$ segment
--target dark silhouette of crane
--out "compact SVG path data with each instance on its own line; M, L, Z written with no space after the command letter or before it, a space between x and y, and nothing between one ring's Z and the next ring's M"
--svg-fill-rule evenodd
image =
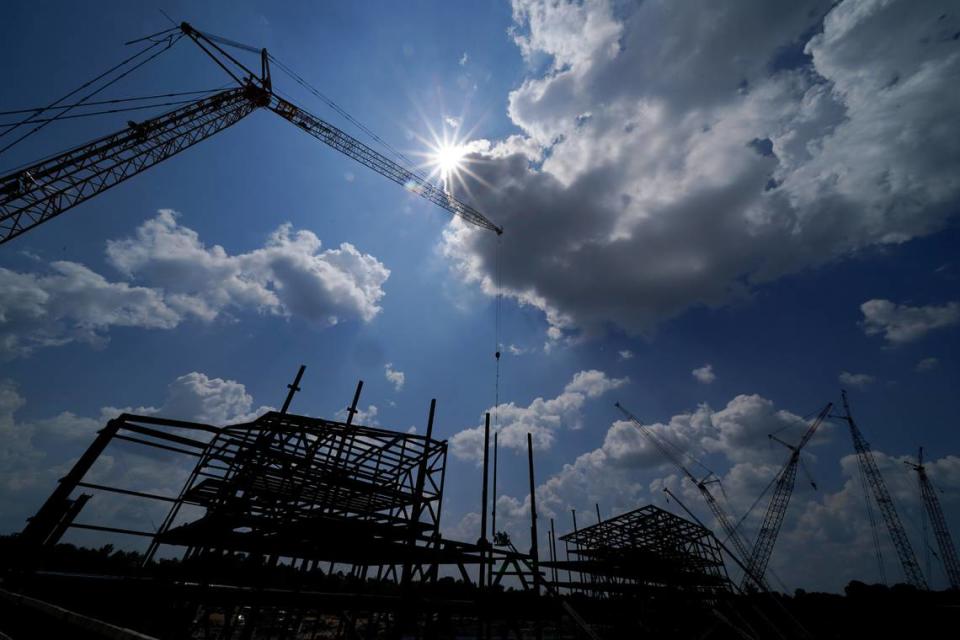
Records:
M951 589L960 589L960 561L946 522L935 487L927 475L923 460L923 450L921 446L918 455L917 463L905 462L910 468L917 472L922 500L933 528L935 537L940 551L940 559L943 564Z
M343 131L282 98L274 92L270 74L270 60L277 62L265 49L260 50L201 32L185 22L178 27L179 33L166 35L169 49L173 36L188 37L237 83L237 87L198 99L154 118L138 122L130 121L126 129L78 146L0 177L0 245L229 127L261 108L270 110L331 147L471 224L501 234L503 230L479 212L421 174L394 161ZM261 57L261 70L256 74L217 43L257 51ZM36 130L55 120L78 103L58 112L57 116L43 120L32 116L23 122L43 122Z
M862 475L866 478L874 499L885 523L908 583L920 589L927 590L927 585L887 487L877 465L869 444L862 435L851 414L846 392L842 389L842 400L845 414L837 416L847 422ZM869 501L870 497L866 494L865 499Z
M747 544L738 530L733 525L729 516L710 491L707 485L714 482L718 482L713 473L708 470L708 475L702 479L696 478L683 462L684 453L671 443L657 434L618 402L614 405L626 418L636 426L642 435L646 437L649 442L688 479L696 486L713 515L720 525L729 540L734 546L740 557L734 559L738 564L747 568L744 577L744 582L751 580L764 591L769 590L763 575L750 570L745 561L750 555Z
M795 485L798 468L801 462L801 450L807 445L829 413L833 405L829 402L819 413L807 429L796 446L791 445L772 434L769 438L787 447L790 451L790 456L777 476L773 491L756 540L747 564L750 575L764 576L777 538L783 522Z

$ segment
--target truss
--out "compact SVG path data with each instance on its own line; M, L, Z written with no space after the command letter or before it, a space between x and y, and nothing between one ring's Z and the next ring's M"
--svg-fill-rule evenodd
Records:
M558 586L595 594L630 594L660 587L669 587L710 594L727 591L728 583L719 545L709 530L654 506L650 505L559 537L567 546L567 561L550 562L561 572L566 571L570 577L567 583L559 582Z

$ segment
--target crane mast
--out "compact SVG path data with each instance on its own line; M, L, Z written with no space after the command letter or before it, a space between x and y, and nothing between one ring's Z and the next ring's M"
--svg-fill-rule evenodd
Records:
M875 460L869 444L862 435L851 414L846 392L842 390L842 398L845 414L839 417L847 421L860 467L865 475L896 551L908 583L920 589L927 589L927 585L894 504Z
M203 33L184 22L179 29L188 37L240 86L220 92L143 122L129 122L126 129L90 142L0 177L0 244L5 243L236 123L257 109L266 108L338 151L471 224L501 234L503 230L478 211L417 173L399 164L331 124L276 95L273 91L267 51L261 50L260 73L254 73Z
M736 559L739 565L750 556L747 544L728 516L723 508L715 498L707 486L707 479L697 479L683 463L679 455L674 451L656 434L652 430L618 402L614 405L655 447L666 458L675 466L696 486L711 512L735 548L740 557ZM762 575L747 568L744 577L744 582L751 580L764 591L769 589Z
M951 589L960 590L960 561L946 522L942 508L935 489L926 472L926 468L923 464L923 450L921 446L918 456L918 462L914 464L909 462L905 463L917 472L920 488L923 503L931 522L940 552L940 555Z
M768 436L791 449L790 456L779 474L755 543L747 564L751 574L760 576L764 575L785 516L794 488L802 449L810 440L828 414L833 405L829 402L820 412L808 428L796 446L792 446L772 435Z

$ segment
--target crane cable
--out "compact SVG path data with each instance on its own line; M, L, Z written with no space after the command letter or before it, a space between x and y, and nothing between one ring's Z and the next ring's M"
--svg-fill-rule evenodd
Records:
M414 167L416 166L411 159L391 145L344 109L338 104L303 78L292 69L274 56L268 53L269 60L298 84L316 97L392 154L404 164L406 169L426 182L426 178ZM239 46L239 43L232 43L232 46Z
M157 47L166 43L166 45L146 58L100 87L85 95L76 105L82 104L105 89L149 62L164 52L168 50L184 36L172 34L161 40L156 40L150 45L129 57L120 63L57 100L47 107L34 115L38 115L44 111L55 107L64 100L90 86L133 61L137 58ZM54 117L43 122L15 140L0 149L0 155L56 120L61 119L75 107L71 106L63 110ZM29 116L0 134L0 138L10 133L29 121L34 116Z
M495 359L496 363L495 378L494 429L496 433L499 429L499 410L501 349L501 321L502 297L501 242L501 236L497 234L495 249L495 266L496 288L495 317Z
M0 115L14 115L27 113L36 116L47 110L59 110L82 106L86 107L131 102L136 102L154 99L211 93L218 91L220 89L209 89L205 90L176 92L137 97L109 99L105 100L73 103L51 107L43 107L0 111ZM26 120L23 124L40 121L42 120ZM0 125L1 126L15 126L13 125Z
M66 120L104 115L127 112L194 103L197 99L181 100L156 103L144 105L102 110L84 113L46 118L37 118L26 121L32 123L44 123L51 122L55 120ZM0 126L12 126L11 123L0 123Z

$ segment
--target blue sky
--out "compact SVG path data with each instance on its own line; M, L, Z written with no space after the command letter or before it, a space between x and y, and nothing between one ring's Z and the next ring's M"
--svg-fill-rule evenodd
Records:
M472 142L466 198L504 227L501 400L503 434L538 433L538 498L566 531L568 508L620 511L663 499L658 487L677 480L617 423L617 398L649 423L660 423L725 477L735 512L748 506L784 457L765 437L782 426L797 439L802 418L838 396L844 371L856 416L883 462L920 548L915 483L898 459L924 446L954 530L960 529L960 445L953 406L958 381L960 156L952 120L958 98L946 87L957 70L957 12L946 4L799 3L788 11L745 1L718 8L588 2L571 6L516 3L167 3L164 11L201 29L268 49L395 147L410 155L426 152L423 140L455 118ZM287 383L301 362L309 367L294 410L329 417L348 404L357 378L366 380L362 405L377 407L370 419L393 429L423 428L430 397L439 401L437 435L452 439L444 522L451 535L474 539L480 484L470 432L494 403L494 235L450 223L447 215L264 111L0 248L1 427L10 443L0 460L3 531L17 530L109 408L150 408L184 418L231 419L281 402ZM170 26L157 10L128 3L102 3L95 12L73 3L13 3L3 24L0 53L9 64L0 111L46 104L129 54L122 42ZM849 443L839 424L812 448L808 464L821 491L800 488L772 564L790 587L838 589L850 578L876 579ZM186 39L108 94L114 97L221 87L228 79ZM3 170L123 127L128 114L61 123L0 156ZM522 451L507 448L502 458L501 519L522 540L526 491ZM275 71L275 85L304 108L362 137L337 115ZM841 576L831 569L838 552L850 567ZM902 44L877 53L879 36ZM86 313L114 319L93 327ZM31 308L24 290L44 298Z

